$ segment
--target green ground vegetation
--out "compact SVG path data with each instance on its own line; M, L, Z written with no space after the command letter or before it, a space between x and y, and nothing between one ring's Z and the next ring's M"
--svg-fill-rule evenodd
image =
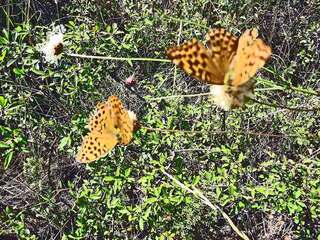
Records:
M320 91L320 4L316 1L261 1L226 1L222 0L176 1L87 1L75 0L51 2L10 0L0 6L0 188L0 235L16 234L21 239L240 239L220 212L208 207L200 200L172 181L164 174L163 169L188 187L200 189L212 203L222 209L239 229L251 239L320 239ZM210 27L223 26L238 36L247 28L258 27L262 39L272 47L273 56L255 78L257 83L254 99L245 108L225 112L216 107L208 96L180 97L157 100L153 98L209 92L209 88L188 76L169 62L156 62L149 59L166 59L165 48L195 37L202 40ZM116 147L105 158L85 166L76 163L74 157L82 138L87 132L85 127L88 116L96 104L114 94L119 96L127 108L136 112L143 127L177 130L167 131L141 129L135 133L133 142L127 146ZM62 24L66 27L64 53L58 65L46 63L36 45L42 42L53 25ZM130 58L126 61L107 60L73 57L70 53ZM124 84L125 79L134 73L137 83L131 87ZM129 60L132 58L151 58L140 61Z

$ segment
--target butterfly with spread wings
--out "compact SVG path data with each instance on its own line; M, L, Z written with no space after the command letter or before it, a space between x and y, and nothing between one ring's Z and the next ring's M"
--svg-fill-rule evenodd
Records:
M207 48L197 40L193 39L179 46L172 47L167 50L167 55L172 62L181 68L187 73L201 82L211 85L211 91L216 104L226 110L242 106L246 96L251 96L253 89L253 83L251 79L256 73L265 63L271 55L271 48L262 41L258 36L257 29L247 30L238 38L223 28L218 28L210 31L207 35Z

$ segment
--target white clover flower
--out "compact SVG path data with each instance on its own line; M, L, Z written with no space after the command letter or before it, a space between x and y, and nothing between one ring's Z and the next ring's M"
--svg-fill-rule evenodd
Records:
M53 27L53 30L47 33L47 41L39 45L39 51L43 53L47 62L57 64L59 59L61 58L61 54L63 50L64 44L63 40L65 29L62 25L58 25L58 26Z

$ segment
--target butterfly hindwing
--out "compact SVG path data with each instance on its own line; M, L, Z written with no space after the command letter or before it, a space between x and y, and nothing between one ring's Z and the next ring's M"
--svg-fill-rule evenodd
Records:
M88 135L84 137L82 145L76 157L77 161L81 163L88 163L99 159L100 158L104 157L107 153L115 147L118 142L117 137L112 133L105 131L97 132L99 131L93 131L88 134Z

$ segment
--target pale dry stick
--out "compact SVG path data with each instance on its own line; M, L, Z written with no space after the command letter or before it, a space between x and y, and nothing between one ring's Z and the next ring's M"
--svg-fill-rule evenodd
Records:
M294 135L274 134L260 132L242 131L231 131L217 130L211 131L208 133L207 131L187 130L167 129L158 128L154 128L143 126L141 126L141 128L146 130L153 131L166 132L173 133L192 134L202 134L206 135L211 134L242 134L258 136L273 137L281 137L285 138L290 137L296 137L299 135Z
M26 21L29 25L30 17L29 19L30 15L30 10L31 2L32 1L28 0L26 8L27 9L26 16Z
M262 105L271 106L269 107L281 108L293 111L320 111L320 108L299 108L291 107L280 105L272 104L258 101L258 100L248 97L248 99L252 100L252 101ZM174 95L161 97L145 99L148 101L156 101L164 99L169 99L180 98L191 97L204 96L208 96L213 94L209 92L205 93L192 94L184 95Z
M183 189L194 195L194 196L198 198L204 203L212 209L214 210L218 210L229 224L234 231L238 234L238 236L245 240L249 240L248 236L240 230L237 227L226 213L218 206L211 203L207 197L205 197L203 193L199 190L194 187L193 186L194 190L191 189L172 176L172 175L166 172L165 170L161 169L161 170L163 173L165 175Z
M56 6L57 16L58 21L59 23L59 27L61 31L61 28L60 23L61 25L60 15L59 11L58 0L54 0Z
M316 157L316 156L320 154L320 148L318 149L314 152L313 151L313 155L309 158L312 159Z
M76 57L92 59L108 60L125 61L145 61L162 62L172 62L168 59L164 59L150 58L126 58L118 57L104 56L86 55L80 54L68 53L67 55L72 57Z
M156 101L166 99L182 98L189 97L206 96L212 95L212 93L208 92L206 93L191 94L183 95L174 95L161 97L153 98L146 98L147 101Z

